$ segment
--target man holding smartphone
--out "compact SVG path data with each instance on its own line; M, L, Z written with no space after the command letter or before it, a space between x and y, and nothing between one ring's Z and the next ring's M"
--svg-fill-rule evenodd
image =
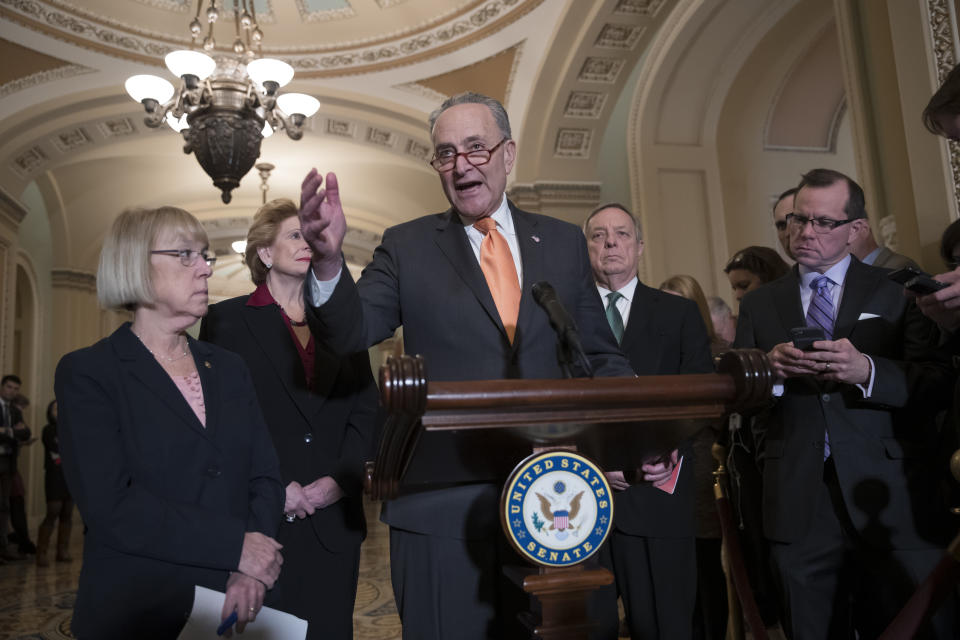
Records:
M751 292L742 300L735 347L766 350L778 382L774 406L756 424L763 474L764 533L771 542L771 555L780 577L789 636L795 639L841 637L878 637L920 581L939 560L947 535L931 495L937 479L925 457L936 437L923 418L931 416L950 388L949 367L933 360L936 330L882 269L864 265L850 254L852 241L866 222L863 189L843 173L817 168L803 176L796 195L794 210L787 218L790 247L798 264L790 275ZM942 609L934 621L938 637L954 637L954 610ZM822 331L805 352L792 341Z

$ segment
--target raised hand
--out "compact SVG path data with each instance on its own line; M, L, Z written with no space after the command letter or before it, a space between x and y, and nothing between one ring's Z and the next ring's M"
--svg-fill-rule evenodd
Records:
M318 280L326 281L335 278L341 267L341 251L346 229L345 217L342 209L337 178L332 172L326 174L326 182L324 186L324 178L314 167L307 175L302 183L299 214L302 235L313 251L312 268Z

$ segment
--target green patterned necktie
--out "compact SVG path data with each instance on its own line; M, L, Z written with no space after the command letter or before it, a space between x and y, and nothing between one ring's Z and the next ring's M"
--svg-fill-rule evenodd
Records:
M611 292L606 295L607 301L606 312L606 316L611 329L619 345L622 341L624 330L624 326L622 317L616 305L617 301L624 296L618 292Z

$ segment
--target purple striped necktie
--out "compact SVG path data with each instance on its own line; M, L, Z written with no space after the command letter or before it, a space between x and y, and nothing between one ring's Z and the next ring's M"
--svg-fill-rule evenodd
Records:
M827 340L832 340L835 316L834 305L831 295L832 281L829 277L822 275L815 278L809 285L814 291L807 310L806 319L807 326L816 326L822 328Z
M807 308L806 320L807 326L817 326L823 329L826 339L832 341L835 316L833 301L831 295L831 288L834 283L830 278L824 275L820 275L811 282L810 287L815 291ZM824 437L824 448L823 459L826 460L831 454L829 439L829 433L825 430Z

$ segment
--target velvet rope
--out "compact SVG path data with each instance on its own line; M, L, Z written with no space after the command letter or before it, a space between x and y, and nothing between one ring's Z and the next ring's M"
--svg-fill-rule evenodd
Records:
M760 615L745 569L738 533L733 522L732 510L728 498L721 496L716 496L716 504L722 531L722 535L728 554L728 563L745 618L750 628L751 633L754 640L767 640L766 630Z

